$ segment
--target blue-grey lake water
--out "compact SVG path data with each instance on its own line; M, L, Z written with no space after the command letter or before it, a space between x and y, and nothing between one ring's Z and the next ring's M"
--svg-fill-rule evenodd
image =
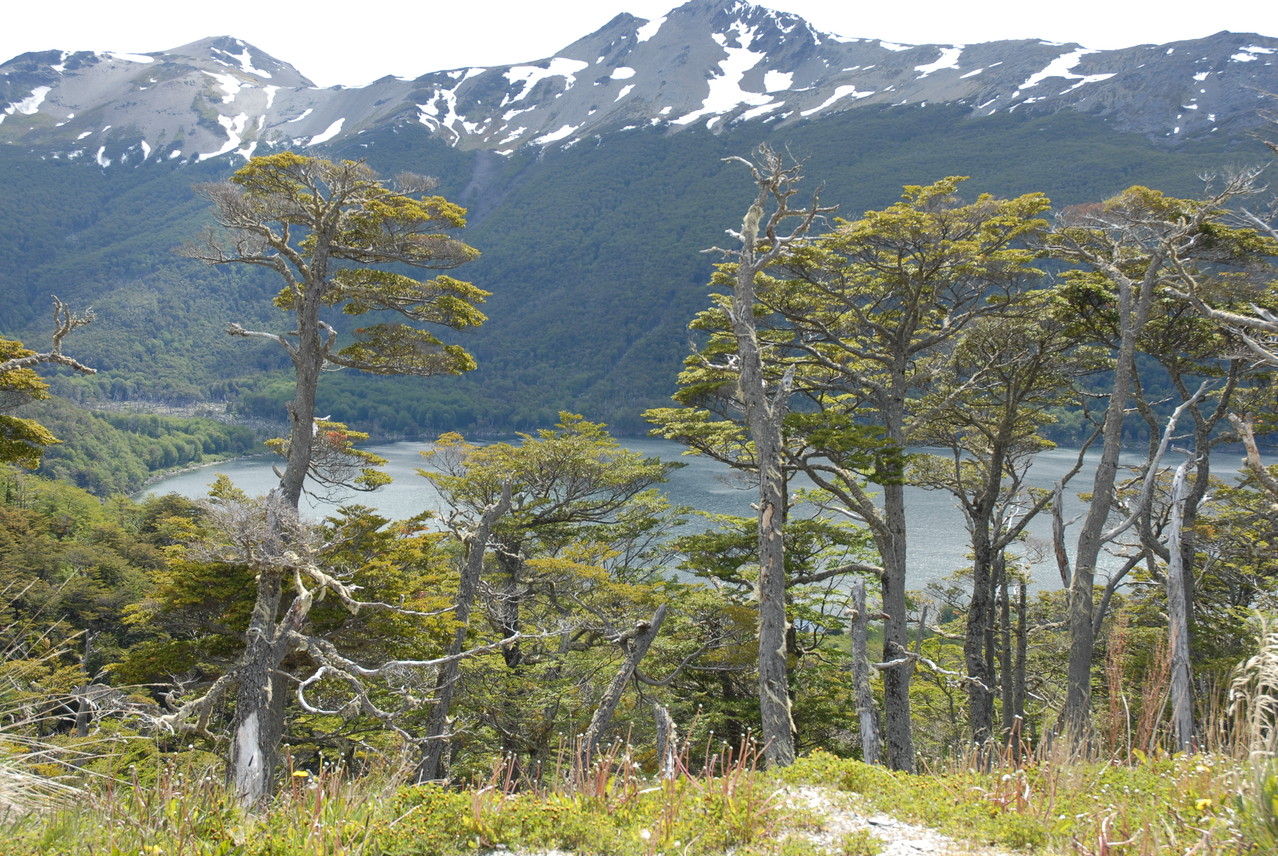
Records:
M909 588L920 589L967 565L968 539L962 513L949 493L911 488L907 489ZM754 490L723 465L700 456L682 455L683 447L671 441L652 439L625 439L622 445L643 454L686 464L674 472L663 490L671 502L714 513L750 515ZM395 481L373 493L348 492L336 501L322 502L304 497L304 512L320 518L342 503L361 503L392 519L405 519L426 510L442 510L443 502L431 484L415 472L427 463L420 453L430 445L422 441L407 441L363 447L389 461L384 469ZM263 495L278 483L271 466L280 459L263 457L234 460L177 474L148 486L144 494L176 493L193 498L204 496L219 472L225 474L250 495ZM1033 485L1050 489L1073 466L1078 451L1060 448L1039 454L1030 474ZM1084 508L1075 495L1090 489L1091 471L1083 470L1066 488L1066 521L1078 515ZM1044 561L1035 566L1032 579L1039 590L1061 587L1059 575L1053 563ZM1041 514L1030 526L1029 543L1047 545L1050 533L1050 517ZM1066 537L1071 551L1076 532L1071 531Z

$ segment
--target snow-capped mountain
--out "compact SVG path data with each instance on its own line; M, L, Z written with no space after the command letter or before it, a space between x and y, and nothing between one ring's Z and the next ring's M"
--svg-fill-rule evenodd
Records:
M459 149L484 149L508 155L524 146L563 146L603 134L656 125L674 132L697 125L717 131L738 123L794 123L860 107L960 103L978 117L1008 111L1043 113L1072 110L1104 117L1114 128L1175 142L1217 133L1236 135L1262 124L1266 93L1278 92L1278 39L1249 34L1222 33L1194 41L1094 52L1076 44L1010 40L972 45L901 45L873 39L851 39L819 32L801 18L737 0L693 0L650 22L624 14L549 58L529 64L438 71L410 80L386 77L359 88L318 88L290 66L232 37L211 38L170 50L144 54L28 52L0 66L0 141L112 164L175 159L197 161L230 154L245 157L279 147L312 147L395 125L416 124Z

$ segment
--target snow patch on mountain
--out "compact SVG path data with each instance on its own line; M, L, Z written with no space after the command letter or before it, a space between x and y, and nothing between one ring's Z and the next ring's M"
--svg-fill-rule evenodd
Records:
M27 115L33 115L38 112L41 105L52 90L50 86L40 86L34 88L29 96L20 101L10 104L4 108L4 113L10 115L16 114Z
M574 83L577 73L589 67L588 62L560 57L556 57L549 60L546 67L524 65L511 67L505 74L506 79L513 85L523 85L516 94L508 94L502 105L524 99L541 80L552 77L561 77L565 79L564 89L570 89Z
M217 74L212 72L204 71L205 74L215 79L218 85L222 90L224 94L222 99L223 103L229 103L235 100L241 88L248 85L237 78L233 75L227 74Z
M125 62L147 64L155 62L156 58L150 55L113 52L105 52L102 56L114 60L119 60Z
M674 125L688 125L706 116L721 115L742 104L758 106L773 100L771 96L742 89L741 82L746 73L766 57L766 53L749 50L758 30L738 21L733 23L728 34L714 33L711 38L727 52L727 58L719 63L720 74L708 80L709 92L699 109L673 120ZM729 46L729 38L735 35L736 47Z
M334 121L326 130L311 138L306 144L309 147L320 145L333 139L339 135L345 122L345 116Z
M196 161L202 161L235 151L241 146L244 132L248 122L248 114L242 113L233 117L223 116L218 116L218 124L227 132L228 140L221 148L213 152L197 154Z
M1088 83L1103 81L1113 77L1113 73L1090 75L1075 74L1071 71L1077 66L1085 55L1097 53L1097 51L1079 48L1073 51L1060 55L1041 71L1031 76L1019 86L1017 90L1024 90L1034 87L1044 80L1051 78L1060 78L1080 81L1063 92L1070 91Z
M837 102L849 97L857 100L867 98L876 94L874 91L859 91L855 85L844 85L836 88L833 94L818 106L801 112L802 116L807 117L823 111L831 107Z
M639 43L647 42L657 35L661 28L667 20L667 16L663 16L652 20L639 27L636 33L636 41Z
M569 138L578 130L578 126L569 125L565 125L557 130L539 137L533 140L533 144L543 146Z
M1242 48L1239 52L1232 55L1231 60L1238 62L1252 62L1257 60L1263 55L1276 53L1274 49L1258 46L1247 46Z
M251 53L247 44L239 40L234 40L235 44L243 49L238 55L224 49L214 48L213 53L227 58L228 64L238 68L243 72L260 77L269 79L272 77L271 72L256 68L253 64Z
M764 89L768 92L775 92L787 90L791 88L793 83L794 72L783 72L774 70L770 70L765 73L764 80Z
M934 72L946 69L959 69L959 59L963 51L963 46L941 47L939 58L932 63L915 66L914 70L919 72L918 78L926 77Z

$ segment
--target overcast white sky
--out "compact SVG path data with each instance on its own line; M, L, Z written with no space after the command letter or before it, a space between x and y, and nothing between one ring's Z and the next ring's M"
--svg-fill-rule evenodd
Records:
M296 68L319 85L362 85L387 74L408 77L455 67L502 65L545 58L625 11L650 20L681 4L676 0L373 0L361 3L310 0L306 3L223 0L217 3L113 4L100 0L59 0L48 6L33 1L11 4L0 32L0 62L28 51L52 49L114 51L144 53L168 49L209 36L235 35ZM877 38L911 44L960 44L1016 38L1039 38L1105 49L1202 37L1223 30L1278 36L1278 5L1272 0L1219 0L1207 3L1175 3L1165 0L921 0L768 0L755 4L802 15L818 29L849 37Z

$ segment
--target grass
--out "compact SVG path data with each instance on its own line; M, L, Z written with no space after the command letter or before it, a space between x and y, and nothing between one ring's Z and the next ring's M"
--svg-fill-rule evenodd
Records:
M1220 750L1189 755L1122 748L1121 759L1072 755L1059 747L1032 753L974 753L910 777L817 750L780 772L761 771L755 744L705 749L691 765L686 745L677 777L659 778L644 772L630 747L617 744L584 769L567 750L542 782L519 781L505 758L465 789L405 785L405 770L388 768L356 776L336 766L289 774L266 812L246 814L227 791L216 758L191 752L168 758L136 753L131 770L119 758L96 761L109 775L88 776L87 764L53 751L48 743L23 745L12 726L0 731L0 786L10 774L20 777L4 793L11 809L0 815L0 852L8 856L339 856L452 856L491 852L560 850L583 856L722 856L874 856L885 847L877 831L852 829L794 797L815 787L834 812L881 813L938 830L978 848L987 844L1008 851L1085 856L1152 856L1156 854L1257 854L1278 852L1278 727L1278 631L1266 633L1261 652L1239 676L1232 715L1233 744L1219 735L1209 743ZM69 784L33 771L56 768L79 774ZM122 754L132 742L117 740Z
M985 771L974 765L909 777L819 752L804 758L782 774L784 781L825 785L856 794L866 808L941 830L960 840L1031 852L1097 854L1238 853L1233 807L1239 765L1234 759L1199 755L1137 760L1129 764L1048 757L1017 769L1007 766Z
M1036 853L1084 854L1241 853L1238 799L1242 766L1235 759L1205 755L1137 759L1129 764L1047 757L1018 769L1004 768L983 772L957 766L910 777L817 751L776 775L756 769L758 757L749 746L717 755L708 772L662 780L648 777L618 748L585 775L563 776L540 787L519 787L499 762L488 778L464 789L404 785L393 770L356 777L337 769L289 776L267 812L255 816L239 810L216 772L184 773L169 765L149 787L107 780L88 787L82 800L7 818L0 833L6 855L85 854L160 856L268 856L359 854L374 856L457 856L484 852L563 850L574 854L716 856L874 856L884 844L874 833L858 829L811 843L828 820L787 800L787 790L812 785L838 793L859 814L883 813L938 829L962 841Z

